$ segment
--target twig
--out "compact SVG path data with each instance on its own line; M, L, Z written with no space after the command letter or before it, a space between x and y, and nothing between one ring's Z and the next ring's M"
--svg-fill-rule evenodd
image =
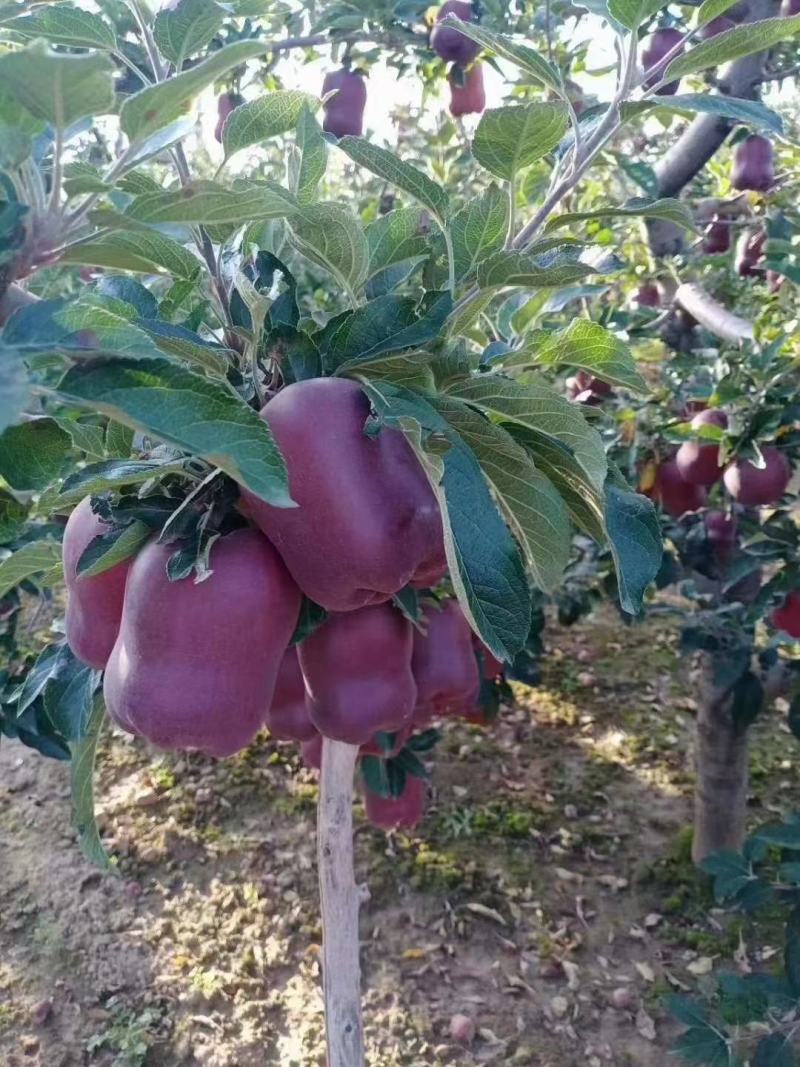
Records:
M324 738L322 749L318 819L318 861L323 935L323 981L328 1062L329 1067L365 1067L361 1012L359 945L359 905L362 894L354 879L352 811L353 783L358 747Z

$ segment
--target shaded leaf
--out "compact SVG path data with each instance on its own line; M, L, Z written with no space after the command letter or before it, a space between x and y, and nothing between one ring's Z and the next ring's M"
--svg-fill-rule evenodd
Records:
M94 771L97 746L105 715L105 708L101 693L94 695L91 713L86 723L84 735L80 740L70 743L71 764L70 775L72 813L73 824L77 834L79 847L84 856L93 864L102 870L112 869L112 863L102 843L95 815L94 788Z
M0 561L0 598L24 580L52 569L61 562L61 543L49 540L31 541Z
M467 24L452 14L448 14L440 23L459 30L462 34L496 55L513 63L526 74L547 87L559 93L563 92L563 84L560 73L533 47L514 40L505 35L493 32L471 22Z
M736 26L696 45L685 54L677 57L671 61L662 77L667 81L721 65L744 56L767 50L776 44L800 32L800 14L763 20Z
M345 136L339 140L337 146L355 162L369 170L377 176L403 190L428 209L439 222L443 225L449 204L449 196L446 190L412 165L396 157L393 153L362 138L350 136Z
M564 226L571 226L576 222L598 218L639 217L653 218L671 222L682 228L694 231L694 222L690 206L681 201L669 198L653 200L645 198L634 198L621 207L609 206L589 211L565 213L551 218L546 227L547 231Z
M480 120L473 139L472 150L474 157L484 168L497 177L509 181L517 174L548 154L558 145L567 130L569 119L567 105L562 102L533 102L526 104L510 105L485 111Z
M632 615L641 612L643 594L658 573L663 555L660 524L654 505L648 498L609 482L605 491L605 526L614 559L621 608Z
M67 455L71 447L71 438L52 418L38 417L19 424L8 426L0 435L0 474L12 489L20 491L32 491L44 489L58 477L64 467Z
M349 208L334 203L323 203L303 208L302 214L291 217L289 221L291 232L298 249L311 260L330 272L348 294L353 294L362 286L367 274L369 259L369 248L362 224Z
M77 55L51 52L42 41L37 41L24 50L7 52L0 56L0 89L9 93L36 118L43 119L54 127L65 129L86 116L107 114L113 110L115 101L112 78L115 68L110 58L100 52Z
M186 58L199 52L213 39L225 19L226 13L223 7L210 0L181 0L176 5L161 8L156 16L153 28L155 40L161 54L171 61L177 70L181 69Z
M509 200L507 194L493 183L481 195L473 198L454 217L451 222L456 277L461 278L474 270L478 263L502 248L507 233L509 220Z
M646 383L637 370L630 350L624 342L599 324L587 319L576 319L565 329L537 337L526 345L522 351L527 352L539 363L548 366L566 365L583 369L607 382L640 392L647 391Z
M303 108L310 116L310 109L319 103L305 92L293 90L277 90L247 102L234 109L228 116L223 129L223 143L226 159L245 148L295 128L298 124ZM317 165L320 156L317 152Z
M220 385L175 364L156 359L141 361L122 359L111 361L99 359L70 369L58 385L59 394L74 403L85 406L206 459L274 506L292 506L284 463L265 422L235 394L222 389Z
M295 143L290 150L288 167L290 176L289 186L300 205L312 204L318 197L318 186L327 169L327 144L320 126L308 104L302 103L298 116Z
M207 180L197 180L179 189L149 193L136 197L126 210L126 217L136 221L150 223L177 223L216 225L239 225L259 220L288 217L299 209L289 191L272 182L236 182L231 189Z

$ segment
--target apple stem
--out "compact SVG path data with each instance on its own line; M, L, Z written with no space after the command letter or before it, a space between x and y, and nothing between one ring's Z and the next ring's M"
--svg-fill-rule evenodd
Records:
M354 874L352 818L353 782L359 750L357 746L324 738L322 748L318 821L318 860L323 939L323 981L328 1067L365 1067L361 1011L359 947L359 909L365 891L356 885Z

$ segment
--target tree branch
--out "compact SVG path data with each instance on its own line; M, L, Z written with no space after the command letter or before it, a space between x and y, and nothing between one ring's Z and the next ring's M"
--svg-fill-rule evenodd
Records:
M659 197L675 197L693 179L723 144L736 124L734 120L715 115L698 115L655 167ZM763 52L738 59L722 68L718 88L722 94L744 99L757 99L767 53ZM672 223L661 220L649 220L647 225L650 247L654 257L673 255L683 251L684 243L683 231ZM741 23L761 20L778 14L779 0L751 0Z
M715 300L698 284L686 283L679 286L675 294L675 302L696 319L698 323L723 340L739 343L745 340L753 340L754 334L752 323L733 314Z

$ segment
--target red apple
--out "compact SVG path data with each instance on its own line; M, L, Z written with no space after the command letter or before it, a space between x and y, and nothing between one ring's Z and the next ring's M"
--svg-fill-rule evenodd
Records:
M675 458L676 466L683 480L694 485L709 487L717 482L722 474L719 464L719 445L711 443L705 445L699 441L687 441L678 448ZM723 428L727 427L727 416L718 409L709 409L696 414L691 422L692 429L697 430L706 425L713 425Z
M800 639L800 591L794 589L786 597L783 603L773 611L771 618L772 625L795 639Z
M785 455L772 446L765 446L760 449L766 466L758 468L748 459L739 459L730 464L725 470L723 478L725 488L736 501L747 506L768 506L777 504L785 492L791 477L792 470Z
M658 29L644 41L641 53L642 67L645 73L661 61L672 49L683 41L683 34L675 28L662 27ZM679 80L665 84L657 91L657 95L672 95L676 93L679 87ZM643 82L644 88L648 89L661 80L665 70L661 70L658 74ZM675 54L675 58L683 52L683 46Z
M707 497L706 488L686 482L681 475L675 459L671 459L661 462L656 473L655 494L663 509L671 516L676 519L688 512L697 510L705 505Z

